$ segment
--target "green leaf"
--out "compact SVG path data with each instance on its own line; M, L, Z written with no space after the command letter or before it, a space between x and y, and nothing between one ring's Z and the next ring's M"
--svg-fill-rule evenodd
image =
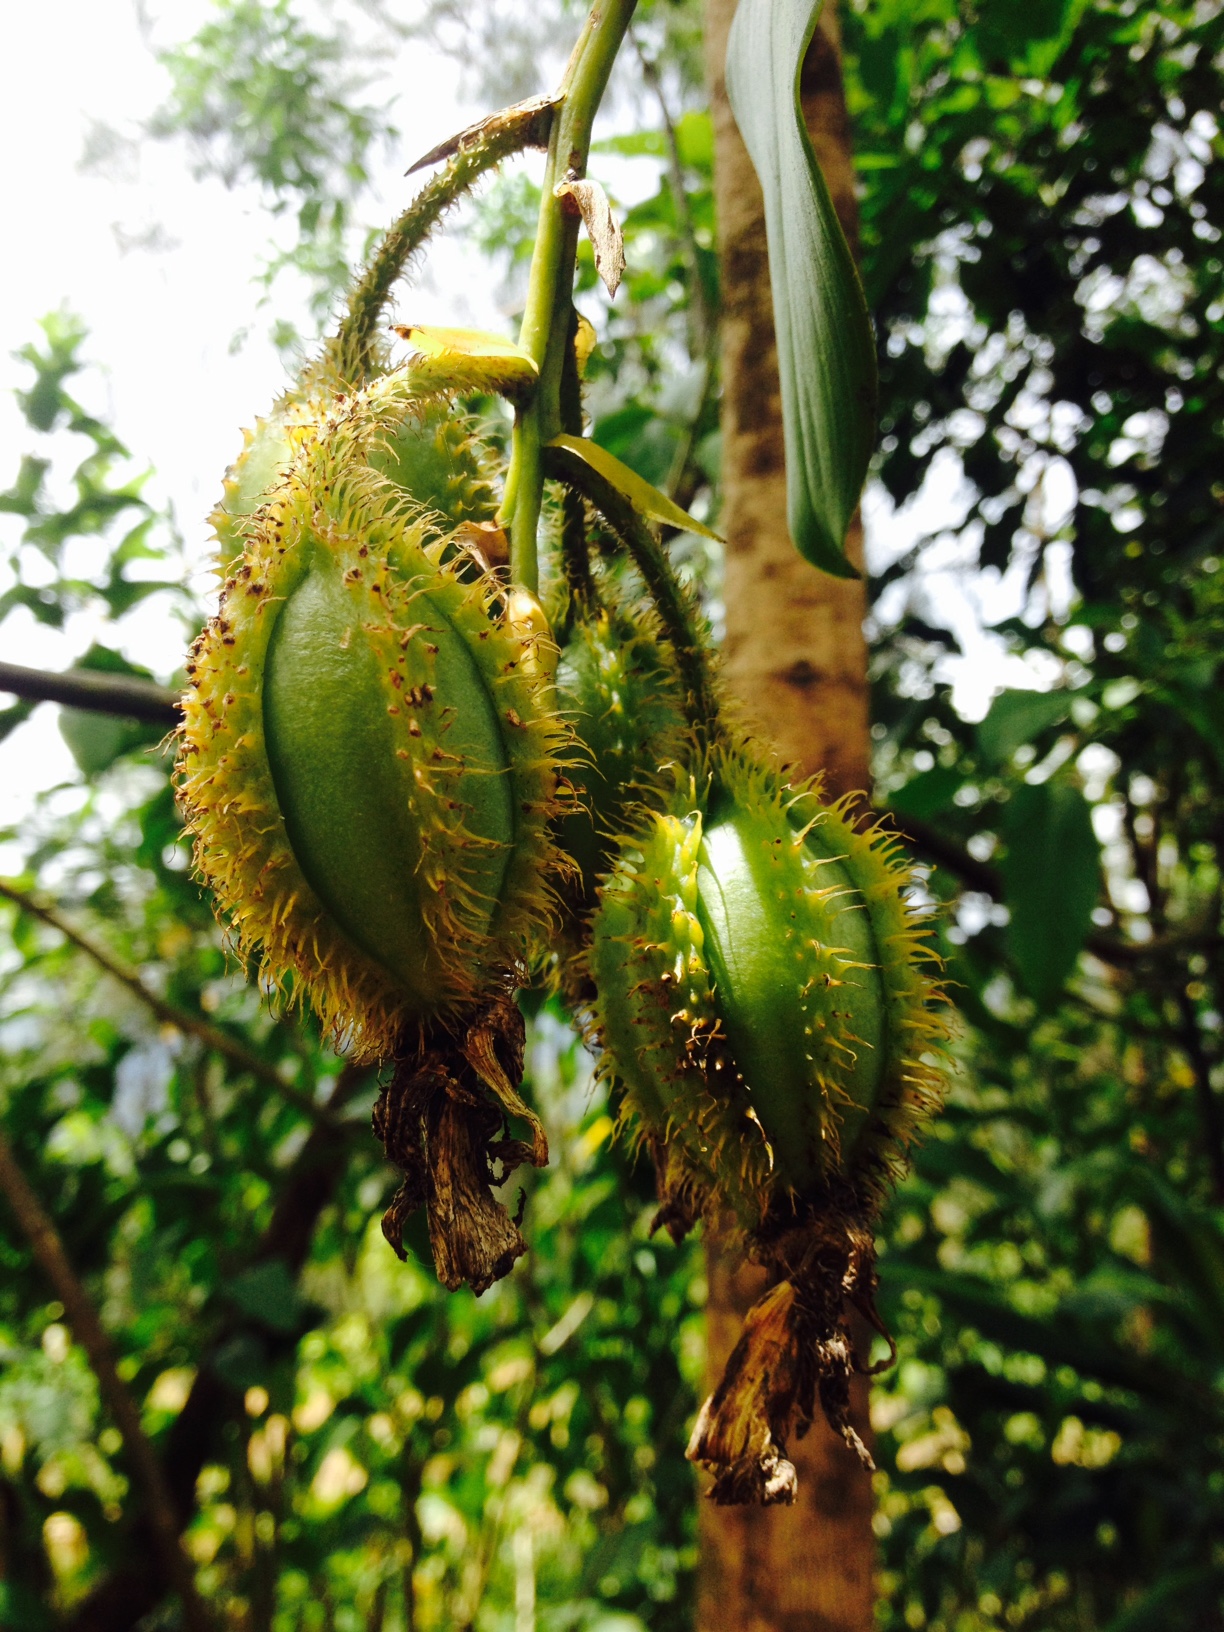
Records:
M30 518L37 516L44 477L50 467L49 461L27 454L22 458L18 476L12 488L0 494L0 512L11 513Z
M978 746L983 758L993 764L1004 764L1022 746L1028 743L1042 731L1066 718L1070 707L1070 696L1065 691L1041 692L1026 690L1006 690L998 695L977 728Z
M810 0L740 0L728 44L726 79L731 106L763 189L784 423L789 529L798 550L810 562L837 577L857 577L844 555L845 534L859 497L874 443L877 384L874 337L863 288L806 131L799 98L799 72L821 8Z
M1152 697L1176 710L1211 750L1219 767L1224 770L1224 709L1221 705L1218 692L1210 683L1197 692L1187 685L1173 683L1153 690Z
M706 111L688 110L676 122L674 131L678 155L682 164L707 175L711 172L713 161L713 127L711 115ZM666 158L669 152L667 136L663 130L641 130L609 137L592 144L592 153L614 153L620 156Z
M294 1330L300 1320L302 1307L293 1276L283 1260L275 1258L249 1268L235 1277L227 1287L227 1296L243 1313L274 1331L285 1333Z
M586 438L562 434L553 439L552 446L564 448L580 458L607 481L643 515L650 519L687 531L718 540L719 535L684 511L665 495L604 448Z
M103 773L122 756L158 744L167 733L160 725L95 712L64 707L60 711L59 730L82 774L88 778L93 778Z
M59 729L81 772L88 778L99 776L120 757L158 744L166 735L165 727L154 723L126 718L95 711L61 707ZM95 642L76 664L74 668L153 680L151 671L128 660L118 653Z
M449 393L492 392L513 396L536 385L540 372L533 358L511 339L490 332L421 325L395 325L395 330L413 349L407 364L414 387L421 392L440 391Z
M1088 803L1079 789L1067 781L1021 785L1006 806L1004 833L1007 849L1001 864L1010 919L1008 947L1026 991L1044 1008L1055 1003L1087 937L1100 886L1100 855Z
M1161 1575L1153 1587L1109 1622L1104 1632L1161 1632L1175 1623L1170 1618L1170 1611L1177 1602L1192 1598L1197 1599L1206 1614L1210 1614L1212 1602L1224 1580L1224 1566L1213 1564L1171 1571ZM1190 1624L1179 1617L1178 1622L1183 1625Z
M888 806L900 814L923 821L945 810L952 804L955 793L965 781L963 774L954 767L937 766L914 777L902 787L889 794Z

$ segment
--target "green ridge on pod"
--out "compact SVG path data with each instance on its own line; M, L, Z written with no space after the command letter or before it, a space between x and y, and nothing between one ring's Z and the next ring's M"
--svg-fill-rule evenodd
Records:
M385 438L388 415L364 392L339 403L315 428L302 428L295 462L253 521L243 554L225 585L219 610L192 650L177 780L196 844L196 859L244 953L258 960L265 985L310 1002L324 1022L366 1056L392 1052L406 1022L451 1014L525 957L527 941L553 914L550 874L563 864L550 835L559 759L567 738L541 674L539 640L502 620L503 591L490 575L473 582L450 564L451 540L411 498L372 468L371 453Z
M740 748L715 751L707 790L691 783L622 842L616 869L604 887L588 960L597 991L591 1026L608 1070L624 1087L623 1114L660 1154L666 1193L684 1188L707 1208L731 1206L744 1229L759 1229L775 1199L815 1200L848 1183L865 1196L877 1195L899 1164L914 1126L938 1101L940 1072L928 1053L945 1031L928 974L923 932L902 896L909 876L893 860L893 840L879 830L857 830L843 805L823 806L813 785L796 790Z
M665 792L674 785L676 768L693 757L692 737L684 713L684 688L655 616L644 608L622 606L600 608L575 623L561 653L556 675L557 709L571 725L587 753L570 772L580 806L559 823L559 843L580 869L584 907L594 905L597 877L609 868L617 834L623 831L631 811L642 803L662 805Z

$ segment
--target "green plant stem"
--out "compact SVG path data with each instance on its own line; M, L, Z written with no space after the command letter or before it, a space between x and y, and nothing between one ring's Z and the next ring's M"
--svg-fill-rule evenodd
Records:
M520 342L540 367L540 382L530 402L517 413L502 514L511 534L511 578L534 593L538 588L537 533L543 493L543 448L561 429L561 385L569 330L579 218L553 191L559 183L585 175L594 117L635 6L635 0L601 0L590 13L569 64L551 134Z

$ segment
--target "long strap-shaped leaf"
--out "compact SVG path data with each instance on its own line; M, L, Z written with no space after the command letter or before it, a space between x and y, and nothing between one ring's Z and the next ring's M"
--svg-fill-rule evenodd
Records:
M862 286L805 128L799 97L800 70L820 12L820 0L740 0L727 47L726 80L731 106L763 189L784 421L789 530L802 556L836 577L856 577L844 554L845 535L862 487L874 441L877 380L874 339Z

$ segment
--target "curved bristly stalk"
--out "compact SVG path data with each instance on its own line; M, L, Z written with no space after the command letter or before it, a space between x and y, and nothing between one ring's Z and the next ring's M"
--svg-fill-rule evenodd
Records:
M446 212L465 196L488 170L526 147L542 145L551 122L551 102L538 98L483 120L448 156L444 167L426 184L381 239L366 268L351 290L344 319L324 350L321 366L326 373L352 387L365 383L377 365L379 354L379 328L393 287Z
M211 516L224 568L241 549L248 524L291 462L304 434L322 419L340 396L363 387L387 369L388 347L381 331L392 289L448 210L462 199L484 174L506 157L529 146L541 145L551 125L553 103L547 99L538 99L491 116L437 153L447 161L381 238L363 274L353 283L337 330L268 413L244 434L244 448L225 478L222 497ZM436 369L434 380L415 394L449 404L457 392Z

